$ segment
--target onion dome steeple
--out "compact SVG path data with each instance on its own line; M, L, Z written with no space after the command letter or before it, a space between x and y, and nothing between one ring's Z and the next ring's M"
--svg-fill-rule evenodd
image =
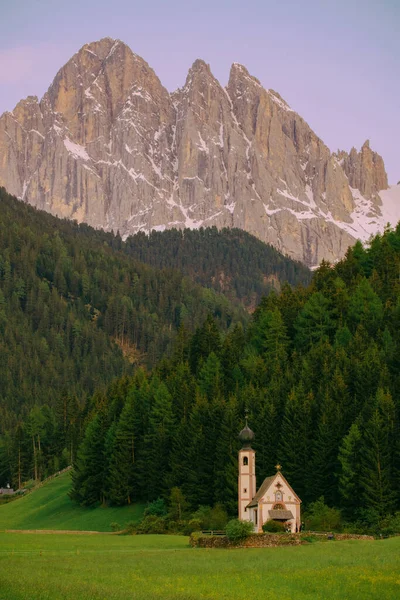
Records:
M247 416L246 419L246 424L244 428L240 431L239 435L239 439L242 443L242 447L245 448L251 448L251 444L254 439L255 436L253 431L249 428L247 421Z

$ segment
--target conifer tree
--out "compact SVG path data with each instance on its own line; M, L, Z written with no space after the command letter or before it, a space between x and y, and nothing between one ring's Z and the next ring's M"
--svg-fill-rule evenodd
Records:
M330 335L334 328L333 311L330 305L330 301L320 292L314 292L309 298L297 317L294 325L296 332L296 336L295 340L298 348L304 350L309 348L313 344L319 342Z
M190 416L190 444L189 453L191 469L188 475L188 480L186 486L186 495L188 500L192 507L197 507L200 505L206 505L210 506L214 504L214 467L216 458L216 454L214 434L215 423L213 421L213 412L209 401L203 396L198 393L196 397L196 401Z
M221 503L226 509L229 514L234 515L237 511L237 499L238 463L237 459L240 446L237 435L240 429L240 422L238 412L238 404L236 399L233 395L222 408L223 415L216 445L215 478L214 482L215 496L215 502Z
M163 383L158 383L154 393L154 397L149 416L149 425L148 432L145 438L146 450L145 448L146 463L146 467L148 471L148 486L146 493L148 499L153 500L160 496L167 494L167 483L170 470L170 455L175 424L173 415L172 404L172 398L168 391L167 386Z
M78 452L72 475L72 488L70 494L71 498L81 504L87 506L91 506L104 501L105 483L106 474L105 469L106 464L104 452L105 439L107 430L107 421L104 412L98 412L87 426L83 440Z
M310 466L311 450L310 439L312 434L311 425L311 418L313 406L313 398L312 394L306 393L301 382L300 384L292 389L287 399L280 437L280 442L278 450L278 457L284 474L290 482L293 488L303 501L307 501L309 495L311 491L307 485L304 475L310 471Z
M395 505L395 491L393 487L392 457L395 414L394 405L390 394L379 388L376 397L375 407L370 418L366 424L362 436L360 481L364 508L374 509L381 517L390 514Z
M118 420L110 447L109 467L107 481L107 497L111 503L117 505L130 504L135 498L134 480L135 458L135 440L134 433L135 423L134 418L133 399L132 394L127 400Z
M314 497L324 496L326 503L330 506L337 505L338 500L336 475L338 471L338 457L337 459L338 446L342 436L341 435L342 426L341 421L341 406L332 397L329 387L325 392L322 402L319 409L318 424L315 435L312 441L312 455L310 465L310 469L307 477Z
M252 402L251 417L251 423L255 422L253 427L255 435L254 446L256 453L256 463L257 479L260 483L266 476L274 473L274 468L277 463L277 453L278 449L280 424L275 401L277 399L274 394L269 393L264 398L264 391L258 390L258 402Z
M356 509L360 504L360 475L361 453L361 433L357 423L353 423L349 431L342 441L339 451L338 459L340 463L339 480L339 490L341 498L341 504L347 517L350 518L354 517Z
M201 393L207 397L210 402L213 399L221 397L223 391L221 363L219 359L213 351L208 356L201 368L198 375L198 382Z

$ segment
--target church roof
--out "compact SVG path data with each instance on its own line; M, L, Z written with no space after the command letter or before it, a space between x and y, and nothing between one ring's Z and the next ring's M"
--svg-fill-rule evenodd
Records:
M282 474L281 472L277 472L275 475L265 478L259 489L253 498L247 506L247 508L256 507L261 499L265 494L275 479L280 476L287 485L292 492L296 499L301 502L300 498L295 493L293 489Z
M273 509L268 511L268 513L271 519L285 520L292 519L294 518L292 513L290 510L278 509Z
M275 476L272 476L268 477L264 480L256 494L248 506L249 507L257 506L259 501L263 496L270 486L275 478Z

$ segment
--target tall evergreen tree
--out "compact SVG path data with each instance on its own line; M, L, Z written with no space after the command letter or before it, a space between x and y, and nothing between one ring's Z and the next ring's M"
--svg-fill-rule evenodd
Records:
M395 491L393 487L393 479L391 455L393 447L393 441L395 410L391 396L380 388L377 393L375 407L371 416L364 428L361 449L361 466L360 481L364 508L374 509L382 517L391 513L395 505Z
M146 467L149 474L148 486L146 493L148 500L154 500L159 496L167 495L167 485L170 468L170 454L175 426L172 407L172 398L165 384L160 382L155 389L153 402L149 416L149 426L148 433L145 438L146 450L145 449L146 463Z
M91 506L104 501L105 481L106 474L105 469L106 464L104 452L105 446L105 440L108 426L106 415L102 412L98 412L88 425L81 445L78 452L72 475L72 488L70 494L71 498L81 504L87 506Z
M307 484L304 475L310 471L311 461L311 447L310 440L312 432L311 425L311 419L314 400L312 394L306 392L300 383L297 387L293 388L289 395L286 403L280 438L278 453L279 462L281 463L283 472L290 482L293 488L303 501L307 501L310 497L312 491Z
M135 440L134 431L135 427L133 398L132 394L127 400L121 414L113 435L113 439L110 448L109 466L107 480L107 497L111 503L117 505L130 504L136 497L134 486L135 450Z
M357 423L353 423L349 431L342 441L339 451L338 459L340 463L339 482L339 490L341 498L341 506L343 507L345 515L349 518L354 517L357 508L360 504L360 475L361 453L361 433Z

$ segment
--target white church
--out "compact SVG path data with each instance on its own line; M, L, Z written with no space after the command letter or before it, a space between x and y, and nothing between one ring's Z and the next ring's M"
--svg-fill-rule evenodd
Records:
M238 502L238 519L254 522L254 531L261 533L263 524L269 520L276 520L284 523L292 533L300 531L300 507L301 501L280 471L281 467L277 465L277 471L275 475L266 478L257 491L255 467L255 451L251 448L251 444L254 439L254 432L248 427L246 418L246 427L239 433L239 438L242 443L242 448L239 452Z

